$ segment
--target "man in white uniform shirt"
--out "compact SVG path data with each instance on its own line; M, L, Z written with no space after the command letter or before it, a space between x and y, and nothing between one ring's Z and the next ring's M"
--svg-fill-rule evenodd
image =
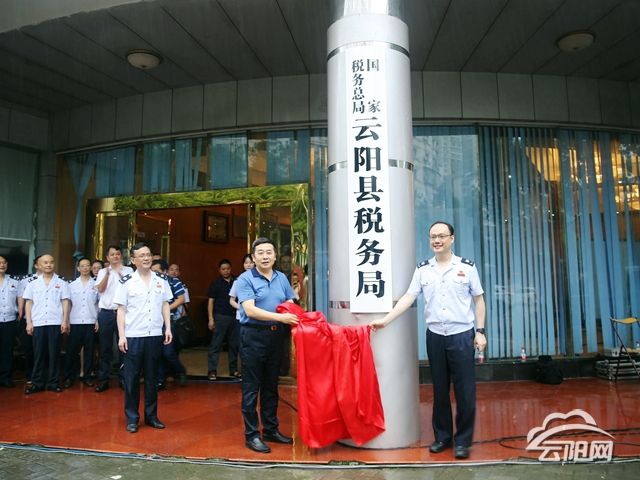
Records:
M122 278L113 301L118 305L117 318L119 339L118 344L120 350L124 355L124 375L125 397L124 401L127 432L133 433L138 432L140 392L139 374L144 370L144 423L154 428L162 429L166 427L157 417L157 377L163 342L163 323L165 328L164 345L172 342L169 302L173 297L166 275L151 271L152 257L150 249L144 243L137 243L131 250L133 264L137 267L135 272Z
M17 320L21 315L22 311L19 311L18 296L21 295L19 282L6 274L8 266L8 263L5 257L0 256L0 387L5 387L10 388L15 386L11 376L13 353L13 346L17 330Z
M31 278L25 289L23 296L25 301L26 323L26 332L33 337L34 364L31 378L32 384L25 389L25 395L43 391L46 385L48 390L56 392L62 392L59 382L59 359L61 335L68 332L69 298L68 283L54 273L55 261L53 256L46 254L39 258L38 265L42 275ZM45 377L45 366L48 362L49 376Z
M87 258L81 258L77 263L77 270L81 275L69 284L71 305L70 316L70 330L66 350L63 375L64 380L63 387L70 388L80 373L80 350L83 349L83 383L87 386L93 386L91 378L93 369L94 335L98 328L97 320L98 310L98 293L95 287L95 281L91 276L91 261Z
M473 261L454 255L452 248L455 240L453 225L443 221L437 221L429 228L429 237L434 256L418 264L406 293L385 317L370 324L373 329L382 328L395 319L412 305L418 295L423 294L425 303L424 314L427 327L427 351L432 373L434 397L432 416L432 424L435 440L428 449L433 453L439 453L455 445L454 456L458 459L468 459L473 436L475 416L476 390L474 362L474 349L483 351L486 345L484 292ZM452 382L456 400L455 435L450 396Z
M133 269L122 264L122 252L120 246L112 245L107 248L107 258L109 266L101 270L96 279L96 287L100 297L99 301L98 324L99 344L100 354L96 392L102 392L109 388L109 375L111 368L113 353L113 338L118 332L116 318L116 312L118 307L113 300L119 281L124 277L133 273Z

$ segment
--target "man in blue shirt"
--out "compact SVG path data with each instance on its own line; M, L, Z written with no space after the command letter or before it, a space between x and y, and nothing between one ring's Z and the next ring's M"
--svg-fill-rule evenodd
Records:
M183 386L186 384L186 369L179 359L177 341L174 336L171 343L163 345L162 350L162 356L158 370L158 378L157 389L160 391L165 389L166 372L168 368L174 374L176 384ZM175 331L175 322L178 309L184 304L185 298L185 288L181 281L175 277L167 276L168 264L164 259L157 259L152 261L151 268L153 272L165 275L170 286L173 298L169 302L172 333Z
M285 325L297 325L297 317L289 313L276 313L276 307L283 302L291 302L296 297L287 278L283 273L273 269L276 258L275 244L267 238L262 237L255 240L252 245L252 251L255 267L243 273L237 280L237 295L240 306L241 342L240 352L243 369L242 384L242 411L245 428L245 445L250 449L260 453L268 453L272 450L263 441L291 444L293 439L284 435L278 430L279 423L277 418L278 396L278 379ZM260 417L263 435L261 440L257 413L258 393L260 397Z

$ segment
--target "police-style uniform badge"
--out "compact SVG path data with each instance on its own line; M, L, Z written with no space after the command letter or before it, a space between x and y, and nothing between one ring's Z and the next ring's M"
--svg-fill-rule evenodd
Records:
M420 268L429 264L429 259L427 259L421 262L416 265L416 268Z
M128 274L124 276L118 281L122 284L126 283L126 282L132 278L131 274Z

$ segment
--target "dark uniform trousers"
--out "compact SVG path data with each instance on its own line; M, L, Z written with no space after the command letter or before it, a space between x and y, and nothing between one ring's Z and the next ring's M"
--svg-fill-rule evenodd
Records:
M157 418L157 394L158 366L160 361L163 341L163 336L152 336L148 337L127 337L127 352L124 356L124 366L123 371L125 391L125 415L127 424L139 422L140 384L139 380L141 372L144 371L144 408L145 420L151 421Z
M27 381L30 381L33 370L34 357L33 350L33 341L32 336L28 335L26 331L26 320L24 317L19 320L18 335L19 343L23 353L24 353L24 370Z
M159 384L163 384L165 381L167 370L175 375L182 375L186 374L186 369L179 359L177 339L174 335L172 342L166 345L163 343L161 348L161 360L159 363L158 374L157 378ZM166 329L163 323L163 336ZM171 332L175 334L173 327Z
M64 365L63 378L74 381L79 376L80 368L80 357L79 353L81 348L84 347L83 354L84 379L87 380L91 378L93 369L93 360L95 332L95 325L91 324L71 324L67 343L66 352Z
M98 381L102 383L108 381L113 357L113 340L115 335L117 340L118 331L117 326L117 310L100 309L98 315L99 333L99 347L100 353L98 369ZM122 365L122 355L119 355L119 365Z
M239 322L233 315L215 314L215 328L208 351L208 372L217 371L219 354L226 338L228 346L228 358L229 372L232 374L238 370L238 366L237 362L239 347Z
M241 359L243 368L242 383L242 411L245 428L245 436L248 441L260 435L257 410L258 394L260 398L260 418L264 433L275 433L278 429L279 422L277 417L278 399L278 380L282 351L282 344L284 336L282 326L259 325L253 326L241 325Z
M18 321L14 320L15 321L0 322L0 383L5 383L11 380L11 371L13 356L13 348L16 335Z
M443 336L427 330L427 351L432 373L434 398L433 407L432 424L436 441L447 443L453 441L456 446L471 447L475 419L476 389L474 359L474 328L459 334ZM450 398L450 386L453 382L456 405L456 431L454 437L453 432L452 410Z
M61 338L60 325L47 325L33 327L33 340L34 362L33 370L31 380L34 386L39 388L59 386L59 358ZM49 375L45 378L45 366L48 362Z

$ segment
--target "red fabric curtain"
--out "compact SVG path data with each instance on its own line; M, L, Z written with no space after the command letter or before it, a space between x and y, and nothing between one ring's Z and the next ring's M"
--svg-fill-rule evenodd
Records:
M322 312L306 312L294 303L286 303L278 306L278 312L294 313L299 319L299 324L291 329L296 348L298 388L298 411L300 436L306 445L313 448L321 448L341 439L351 438L358 446L363 444L385 431L384 416L375 366L369 338L369 326L340 326L328 323Z

